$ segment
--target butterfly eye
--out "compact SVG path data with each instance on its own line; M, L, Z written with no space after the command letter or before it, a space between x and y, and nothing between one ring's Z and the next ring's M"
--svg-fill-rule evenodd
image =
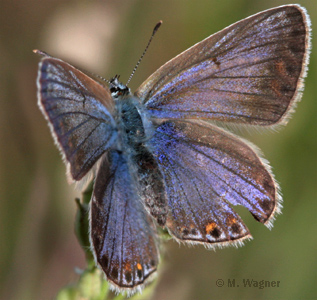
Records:
M110 91L112 94L116 92L117 90L117 88L113 87L109 89L111 90Z

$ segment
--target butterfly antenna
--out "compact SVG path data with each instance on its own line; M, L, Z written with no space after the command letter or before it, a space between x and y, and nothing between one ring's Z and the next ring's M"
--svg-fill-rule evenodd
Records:
M153 30L152 34L144 51L134 68L126 84L127 85L128 85L132 78L139 65L148 49L151 42L154 36L161 25L162 23L162 21L159 21L155 26Z
M101 80L107 82L109 84L111 84L111 81L106 79L103 77L99 75L95 74L92 74Z

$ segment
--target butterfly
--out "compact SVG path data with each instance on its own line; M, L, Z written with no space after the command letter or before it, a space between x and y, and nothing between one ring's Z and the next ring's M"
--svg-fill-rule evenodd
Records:
M201 41L169 61L152 74L134 93L115 76L109 81L91 75L43 52L34 50L43 56L40 62L37 81L39 107L47 120L56 143L62 154L67 167L68 178L72 181L79 181L95 169L94 186L90 207L90 238L96 262L104 272L107 279L117 291L132 293L139 291L155 276L159 262L159 240L157 228L165 228L176 241L193 244L201 244L211 248L216 246L239 245L251 237L249 230L232 206L240 205L246 207L256 220L271 228L274 218L281 210L281 197L269 166L252 145L227 130L221 128L218 124L232 124L271 128L279 124L285 124L301 96L308 63L310 46L310 21L305 9L298 5L286 5L264 11L242 20Z

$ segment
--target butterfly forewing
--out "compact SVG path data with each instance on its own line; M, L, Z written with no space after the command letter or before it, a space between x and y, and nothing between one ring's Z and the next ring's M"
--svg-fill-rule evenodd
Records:
M62 61L51 57L46 57L42 59L39 68L38 80L39 96L39 105L43 113L48 120L52 129L52 133L67 163L70 175L73 180L80 180L92 167L105 150L109 148L116 136L114 117L115 111L114 102L108 88L95 81L77 69Z
M292 105L299 97L299 90L302 86L307 60L309 44L309 20L304 9L297 5L288 5L264 11L234 24L200 42L168 62L159 69L140 86L136 93L143 101L150 114L156 118L199 118L253 125L272 125L280 122L286 115Z
M96 178L91 206L91 239L95 252L95 256L98 263L104 271L107 277L116 287L123 288L134 288L144 284L147 280L156 270L158 262L158 251L156 237L156 233L153 221L145 209L137 194L135 183L130 175L128 164L126 160L122 154L116 151L110 151L108 156L103 159Z

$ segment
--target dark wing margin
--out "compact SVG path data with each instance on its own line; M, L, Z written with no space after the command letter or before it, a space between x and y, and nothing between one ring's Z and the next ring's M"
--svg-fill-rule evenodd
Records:
M141 290L146 283L151 280L156 271L159 260L159 254L157 242L156 231L152 218L145 209L143 204L140 200L136 189L136 185L129 173L129 168L126 160L122 153L115 151L111 151L103 159L96 178L93 195L91 203L90 220L90 235L96 261L105 273L108 280L113 284L115 289L119 291L126 291L130 294Z
M150 115L155 118L192 118L209 119L224 122L232 122L238 124L270 126L286 121L289 114L294 108L294 103L300 99L309 58L310 46L310 20L305 9L298 5L285 5L258 13L234 24L198 43L168 62L151 75L139 88L134 94L143 101Z
M148 145L157 161L165 182L168 205L168 210L166 225L171 234L180 241L185 241L193 243L202 243L206 246L223 246L231 244L240 244L244 239L251 238L249 231L239 216L231 206L240 205L245 207L249 210L256 220L270 227L275 214L279 212L281 207L281 198L278 193L278 187L267 165L250 145L235 136L204 121L169 120L160 125L157 129L152 139L148 140Z
M115 113L115 106L108 87L102 85L69 64L58 59L45 55L39 64L39 68L37 81L38 89L38 104L42 112L49 123L53 137L62 154L68 170L69 179L77 181L81 179L88 173L99 158L111 145L116 137L116 130L113 116Z

